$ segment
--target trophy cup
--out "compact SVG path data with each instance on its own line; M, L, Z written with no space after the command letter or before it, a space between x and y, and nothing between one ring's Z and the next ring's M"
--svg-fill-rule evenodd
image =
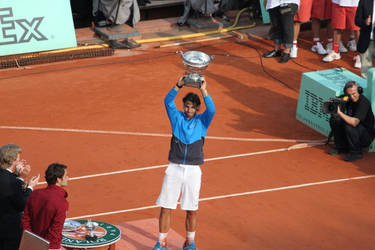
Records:
M213 57L211 57L204 53L199 51L188 51L184 53L181 50L180 53L183 60L183 62L185 66L189 72L185 72L184 77L184 85L187 86L191 87L200 88L203 81L204 81L204 77L200 74L199 73L205 70L210 62L212 61Z
M85 236L86 240L91 241L95 241L97 240L97 236L94 233L94 232L97 228L98 227L98 223L96 222L92 222L90 218L85 225L85 227L88 231L89 232L88 235Z

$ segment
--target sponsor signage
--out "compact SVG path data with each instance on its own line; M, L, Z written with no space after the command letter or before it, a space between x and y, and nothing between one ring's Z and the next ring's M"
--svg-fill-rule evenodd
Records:
M71 9L69 0L55 0L51 1L39 0L0 0L0 56L42 51L66 48L75 47L77 46Z

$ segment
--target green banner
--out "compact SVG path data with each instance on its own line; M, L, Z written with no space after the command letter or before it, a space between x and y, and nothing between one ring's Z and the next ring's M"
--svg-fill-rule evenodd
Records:
M69 0L55 0L51 1L41 0L0 0L0 56L51 50L74 47L77 46L71 9Z

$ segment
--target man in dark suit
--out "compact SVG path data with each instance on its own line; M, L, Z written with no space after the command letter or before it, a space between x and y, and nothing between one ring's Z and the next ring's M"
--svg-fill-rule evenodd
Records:
M361 73L362 77L367 78L367 72L369 68L373 66L373 60L375 56L374 31L374 26L375 22L373 14L373 4L374 6L373 0L360 0L356 12L355 23L360 29L360 33L358 42L357 47L357 51L361 53L360 55L361 59Z
M18 250L22 234L21 223L22 212L25 207L27 197L31 194L33 188L38 182L39 176L34 177L25 183L23 179L30 173L31 168L25 161L20 159L21 148L17 145L13 144L8 144L0 147L0 226L0 250Z

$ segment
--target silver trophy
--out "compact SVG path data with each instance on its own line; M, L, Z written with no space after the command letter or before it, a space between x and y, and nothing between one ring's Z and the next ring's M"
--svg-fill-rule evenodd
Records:
M88 231L89 233L90 234L86 235L86 240L91 241L95 241L97 240L97 236L94 233L94 232L98 227L98 223L96 222L91 221L91 219L89 219L85 225L85 227Z
M181 50L180 53L183 60L183 62L185 66L189 72L185 72L184 77L184 85L187 86L198 88L200 88L203 81L204 81L204 77L200 74L199 73L203 71L207 68L209 63L212 61L213 57L211 57L204 53L199 51L188 51L184 53Z

